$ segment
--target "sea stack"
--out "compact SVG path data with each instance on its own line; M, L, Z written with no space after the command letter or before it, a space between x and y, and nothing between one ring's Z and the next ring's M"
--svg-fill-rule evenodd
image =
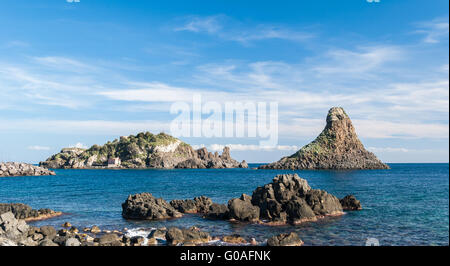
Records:
M291 156L285 157L276 162L258 167L261 169L334 169L340 170L353 169L389 169L389 166L383 163L372 153L366 150L358 137L350 119L342 107L334 107L329 110L326 120L327 123L324 129L316 139L303 147Z

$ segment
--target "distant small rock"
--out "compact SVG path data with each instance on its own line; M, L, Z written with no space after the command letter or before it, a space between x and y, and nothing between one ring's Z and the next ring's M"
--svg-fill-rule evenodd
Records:
M341 199L340 198L340 202L344 210L351 210L349 211L357 210L361 210L362 208L362 206L359 200L356 199L354 195L348 195Z
M7 162L5 163L0 163L0 177L24 176L36 176L51 175L55 175L55 172L52 171L45 168L29 164L24 163L12 162Z

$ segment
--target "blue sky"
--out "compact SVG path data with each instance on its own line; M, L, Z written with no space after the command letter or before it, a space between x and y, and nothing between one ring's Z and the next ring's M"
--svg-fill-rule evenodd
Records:
M381 0L377 3L364 0L326 1L163 1L118 1L82 0L70 3L65 0L2 0L0 6L0 161L38 162L68 146L89 146L141 131L168 132L170 121L175 117L168 112L172 102L178 100L192 101L189 96L198 91L206 101L277 101L279 105L279 147L269 150L258 150L256 138L181 138L188 143L213 149L233 143L232 156L252 162L269 162L290 154L313 139L323 128L327 111L331 106L343 106L352 119L358 134L366 147L387 162L448 162L449 106L449 26L448 1Z

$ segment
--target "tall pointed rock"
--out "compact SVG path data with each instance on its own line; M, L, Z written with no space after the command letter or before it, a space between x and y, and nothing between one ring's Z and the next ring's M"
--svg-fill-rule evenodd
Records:
M293 155L283 158L276 162L260 166L261 169L389 169L389 166L383 163L372 153L366 150L358 137L349 117L341 107L334 107L329 110L327 117L327 123L324 129L316 139L303 147Z

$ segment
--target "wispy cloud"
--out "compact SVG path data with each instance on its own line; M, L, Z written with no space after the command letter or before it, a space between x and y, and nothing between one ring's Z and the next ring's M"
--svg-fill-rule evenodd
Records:
M312 32L294 30L282 25L254 24L256 25L243 24L224 15L205 16L204 17L196 16L190 16L183 19L183 24L174 28L175 31L188 31L196 33L204 33L216 36L224 40L235 41L243 44L247 44L253 41L256 41L270 39L276 39L300 42L308 40L315 36Z
M447 40L448 42L449 32L449 22L448 17L446 18L438 18L431 21L417 23L417 27L418 29L414 32L416 33L425 35L423 42L433 44L438 43L443 40Z
M70 148L74 148L87 149L88 147L88 146L80 142L78 142L75 144L69 145Z
M35 145L33 146L29 146L28 149L31 150L35 150L39 151L44 150L50 150L51 148L47 146L43 146Z
M198 149L203 147L207 147L208 150L213 151L222 151L225 147L229 147L231 151L276 151L274 150L283 151L295 151L299 149L301 147L294 145L287 145L265 146L256 145L242 144L214 144L206 145L203 144L199 145L193 145L192 144L193 148Z

